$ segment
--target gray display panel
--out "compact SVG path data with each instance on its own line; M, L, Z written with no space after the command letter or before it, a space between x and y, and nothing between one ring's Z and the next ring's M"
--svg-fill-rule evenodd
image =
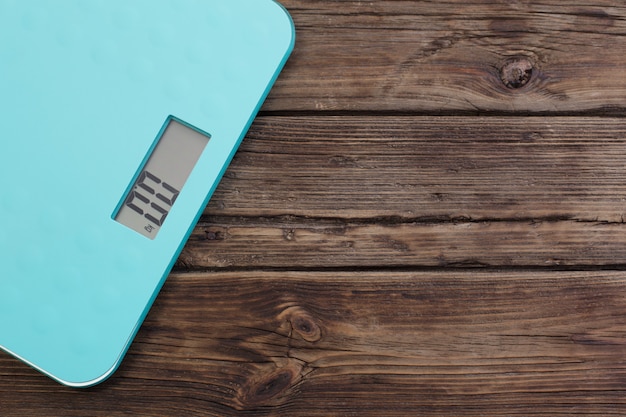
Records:
M124 199L123 204L115 217L116 221L149 238L154 240L190 174L207 144L210 137L173 119L171 119L137 178Z

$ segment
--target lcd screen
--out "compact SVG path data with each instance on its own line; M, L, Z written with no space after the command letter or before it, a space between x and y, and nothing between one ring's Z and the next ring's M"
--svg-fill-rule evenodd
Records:
M115 217L116 221L151 239L155 238L165 221L177 198L209 140L209 136L171 118L153 150L127 194L124 198L124 202Z

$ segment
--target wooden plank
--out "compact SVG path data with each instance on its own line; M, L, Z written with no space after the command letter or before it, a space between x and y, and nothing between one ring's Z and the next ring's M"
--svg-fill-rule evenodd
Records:
M619 118L534 117L524 118L487 117L261 117L253 126L204 213L208 216L274 217L288 215L307 217L351 219L376 219L393 217L402 221L447 220L504 220L565 219L580 221L623 222L626 206L626 122Z
M246 269L287 268L311 269L330 268L429 267L480 267L491 266L524 267L553 267L626 266L626 224L611 224L565 221L405 223L398 224L372 223L352 223L339 220L323 220L295 218L250 219L226 218L198 224L178 260L178 267L190 269L217 268L242 268Z
M375 416L438 415L481 416L623 415L626 411L625 393L626 272L509 272L491 271L313 273L291 272L251 272L171 275L121 369L111 380L94 389L79 391L63 388L4 354L0 355L0 407L3 417L39 415L89 416L134 415L236 416L240 415Z
M284 4L293 16L297 29L297 46L284 74L280 78L264 109L290 112L296 110L445 112L449 111L530 113L537 112L619 111L623 115L626 92L626 8L623 3L606 0L592 2L576 0L565 3L559 0L494 2L486 0L454 1L330 1L286 0ZM502 81L501 72L513 60L513 69L533 68L530 80L523 88L508 88Z

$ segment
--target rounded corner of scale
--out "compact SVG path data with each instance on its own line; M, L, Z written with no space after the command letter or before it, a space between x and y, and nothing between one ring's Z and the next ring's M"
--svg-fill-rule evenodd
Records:
M112 376L120 365L121 361L116 361L111 368L102 374L86 379L75 380L67 379L54 375L48 374L51 378L55 380L61 384L68 387L73 388L83 389L92 387L101 384Z
M270 3L273 3L277 7L278 11L282 16L286 18L286 22L290 32L290 46L289 51L292 51L295 41L296 32L295 28L295 24L291 15L285 6L281 4L280 0L270 0Z

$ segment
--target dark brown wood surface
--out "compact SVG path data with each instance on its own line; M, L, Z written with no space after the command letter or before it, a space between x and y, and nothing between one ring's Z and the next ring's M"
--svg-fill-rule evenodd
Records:
M297 26L297 44L291 58L194 231L120 369L105 383L83 391L63 387L0 352L0 416L485 416L626 415L626 23L626 6L617 1L408 1L283 0Z

